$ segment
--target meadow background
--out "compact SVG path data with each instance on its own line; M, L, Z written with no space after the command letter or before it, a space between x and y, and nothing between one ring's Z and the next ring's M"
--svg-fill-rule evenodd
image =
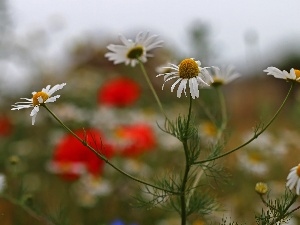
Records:
M171 225L180 223L178 215L167 208L144 208L137 204L135 197L143 193L143 187L124 177L102 162L95 162L95 158L77 155L68 148L60 146L67 132L42 108L33 127L31 123L30 110L11 111L11 105L22 97L31 97L31 91L37 91L49 84L53 85L66 82L67 86L60 91L61 98L54 104L49 106L69 127L79 131L93 129L100 131L102 139L109 145L117 146L107 153L113 162L131 173L147 179L172 171L180 171L182 164L182 154L179 141L165 134L156 126L163 123L163 118L145 81L139 68L133 68L122 65L115 66L104 57L108 43L117 43L117 33L107 32L103 35L97 33L71 38L65 48L60 47L61 55L57 55L58 62L44 53L52 43L55 32L46 32L43 27L34 28L24 36L14 32L14 14L7 1L2 0L0 6L0 65L3 73L0 77L0 173L4 175L6 180L0 200L0 225L30 224L35 225L47 224L43 218L58 218L66 224L79 225L133 224L140 225L156 224ZM256 183L262 181L268 183L274 197L284 191L286 177L290 169L299 163L300 95L299 89L296 85L286 106L277 119L266 132L248 146L224 159L216 161L225 168L217 181L210 179L212 189L222 204L222 209L210 217L195 217L190 221L193 225L208 224L212 221L219 221L223 216L249 224L255 223L254 214L260 212L262 204L254 189ZM259 33L252 31L245 34L245 54L242 60L230 62L241 75L239 79L223 87L227 105L229 119L226 149L239 145L253 134L253 129L258 122L270 119L280 105L288 90L289 83L267 76L261 71L271 65L288 72L292 68L299 68L300 60L299 42L291 42L289 36L273 45L272 49L280 50L266 58L267 53L261 51L259 44ZM166 46L153 52L155 56L144 65L170 117L187 112L187 98L183 97L178 99L175 94L170 92L170 85L161 91L162 79L156 77L158 67L170 61L176 63L186 57L194 57L204 64L219 66L230 61L219 57L222 53L222 43L215 43L213 32L215 28L207 22L195 18L186 31L185 52L169 44L168 39L164 39ZM204 112L203 104L195 108L200 130L208 143L215 138L215 129ZM216 113L218 108L214 93L207 90L200 90L200 100ZM83 164L92 167L90 171L80 177L70 173L70 165L73 161L75 165L81 157L85 158ZM123 105L110 105L109 96L121 93L131 99ZM106 87L109 83L121 78L129 79L134 85L130 88L116 86ZM125 35L133 37L141 26L128 28ZM290 223L299 224L300 215L297 211ZM55 167L55 162L69 162L65 167ZM71 141L69 145L72 149L81 147ZM51 20L58 30L60 21ZM64 151L63 156L57 156L59 150Z

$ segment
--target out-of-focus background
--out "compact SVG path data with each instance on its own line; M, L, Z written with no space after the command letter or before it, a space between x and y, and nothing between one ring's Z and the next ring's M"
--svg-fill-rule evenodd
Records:
M133 196L142 193L138 185L117 173L92 156L88 156L42 108L38 115L36 125L31 126L30 110L11 111L11 105L22 97L31 97L31 92L46 86L66 82L67 86L58 92L62 97L50 107L68 126L80 133L83 127L92 135L94 144L98 147L104 144L98 138L105 142L107 154L117 165L134 174L147 179L166 172L180 169L182 153L178 141L162 133L156 126L157 122L163 124L163 118L139 69L119 65L115 66L104 57L109 43L119 44L118 35L122 34L133 39L138 31L146 31L159 35L164 42L164 47L154 51L154 57L149 59L145 66L156 89L171 117L186 112L187 98L178 99L168 86L161 91L162 79L156 77L156 68L168 62L179 63L183 58L192 57L201 60L204 66L234 65L241 77L224 88L229 116L228 140L226 149L236 146L250 137L257 122L270 119L282 101L289 87L289 83L267 76L262 71L269 66L275 66L281 69L300 68L300 29L296 27L300 18L298 1L237 1L176 1L123 0L100 1L0 0L0 172L7 180L2 191L20 201L0 199L0 224L45 224L44 214L57 218L61 216L70 224L163 224L179 224L178 215L166 209L148 209L136 207ZM300 100L299 90L296 86L284 110L268 131L245 149L233 154L226 161L220 160L230 177L230 182L214 184L215 191L223 206L222 210L211 218L192 216L190 224L208 224L210 219L226 216L239 221L254 221L254 214L259 212L262 205L253 189L257 181L269 182L274 197L283 192L289 169L299 163L298 151ZM214 138L214 126L204 112L201 104L194 109L204 141L208 143ZM219 106L211 90L201 90L202 101L217 112ZM41 213L29 211L17 204L28 205ZM298 224L300 214L296 213L292 223ZM110 96L117 96L118 104ZM119 92L125 99L119 99Z

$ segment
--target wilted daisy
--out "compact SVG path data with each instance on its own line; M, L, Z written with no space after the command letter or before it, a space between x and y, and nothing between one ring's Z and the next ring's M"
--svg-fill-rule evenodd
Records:
M13 104L11 110L18 110L26 108L33 108L33 109L30 114L32 118L32 125L34 125L37 114L39 111L39 106L44 104L46 103L55 102L58 97L59 99L60 95L58 95L51 97L54 92L63 88L66 84L67 83L64 83L53 86L51 89L51 85L49 85L45 88L41 89L43 90L39 92L32 92L33 97L31 99L27 98L20 98L25 100L27 101L21 102L16 102L14 106Z
M181 61L179 65L172 64L168 67L164 67L167 69L171 69L172 72L167 72L162 74L158 74L157 77L164 76L164 83L162 89L164 88L164 84L169 80L176 79L176 80L171 87L171 93L179 82L179 85L177 91L177 97L180 98L183 90L186 96L186 86L188 82L190 93L193 99L198 98L199 96L199 91L198 86L202 87L209 86L209 83L213 81L209 73L205 67L200 67L202 62L197 61L192 58L188 58Z
M272 75L276 78L288 80L296 80L294 81L300 82L300 70L292 68L290 71L290 73L284 70L282 71L275 67L269 67L263 71L268 73L266 74L268 75Z
M234 67L232 66L222 67L221 69L218 67L212 66L214 72L212 73L212 77L213 81L211 85L212 86L220 86L229 83L240 76L240 74L234 71Z
M162 46L163 41L159 40L157 35L151 35L147 32L141 32L136 35L135 41L128 39L127 40L125 36L121 35L119 37L123 45L117 45L111 44L106 47L112 52L109 52L104 55L111 61L114 61L114 64L125 63L126 65L130 65L129 64L133 67L137 64L139 60L144 63L147 61L147 57L151 57L153 55L149 54L149 51Z
M288 174L286 186L291 190L294 188L295 188L297 196L298 195L300 195L300 164L299 164L291 169L289 174Z

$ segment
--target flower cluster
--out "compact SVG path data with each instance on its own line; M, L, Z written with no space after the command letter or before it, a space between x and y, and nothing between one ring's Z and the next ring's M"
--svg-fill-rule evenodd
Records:
M48 85L39 92L32 92L32 98L23 98L12 106L11 110L17 110L31 108L32 125L34 125L41 106L47 109L57 121L71 133L63 135L54 148L52 159L48 165L49 171L59 174L66 180L77 181L75 192L82 197L82 205L94 206L96 202L92 200L95 196L100 196L111 192L111 185L101 177L104 170L105 162L124 175L142 183L146 183L121 170L110 161L113 157L120 156L124 158L135 159L142 154L154 150L157 145L157 139L154 129L145 121L136 121L116 115L123 114L126 108L134 105L140 98L142 89L135 80L124 76L121 76L110 80L101 85L96 96L99 108L106 109L110 119L106 118L104 114L99 113L98 117L111 125L108 130L103 124L73 131L64 125L62 121L49 110L46 104L55 102L61 95L52 95L57 91L63 89L66 83L57 84L52 87ZM183 217L188 217L187 211L193 209L192 204L197 205L193 199L194 189L201 186L199 181L206 168L201 168L203 161L199 161L200 148L205 145L199 143L204 139L211 139L208 145L222 144L224 134L222 133L226 128L227 118L225 110L220 113L224 123L219 126L219 121L208 118L212 121L194 127L192 116L192 104L190 104L188 117L180 117L173 123L162 108L165 121L165 132L178 140L184 149L186 168L181 184L177 184L177 178L170 177L171 182L161 182L163 187L158 187L156 192L155 185L149 185L146 190L156 198L152 202L165 197L170 193L172 194L172 200L179 196L178 201L182 204L173 207L181 213L186 213ZM178 99L183 95L190 96L190 103L200 97L200 88L214 88L220 93L220 86L230 83L241 76L235 70L233 66L222 67L212 66L202 66L201 62L193 58L185 58L177 64L171 63L162 67L156 76L163 78L162 91L166 85L170 85L171 92L175 92ZM142 65L153 55L149 52L162 46L163 41L159 39L157 35L150 35L147 31L136 34L135 40L128 39L120 34L121 45L110 44L106 47L109 51L104 56L115 64L123 63L134 67L139 63L147 80L148 76ZM259 175L264 174L269 170L265 162L269 155L265 155L267 148L272 148L273 152L284 154L286 145L278 145L274 148L274 140L263 136L257 146L253 141L253 151L243 152L239 156L239 161L242 168ZM291 81L300 82L300 70L292 68L290 72L282 71L275 67L269 67L263 71L277 78ZM291 169L287 177L286 186L300 196L300 164ZM0 117L0 135L5 135L11 131L11 124ZM261 197L270 191L265 183L260 182L255 185L255 190ZM247 145L263 133L272 122L275 116L268 125L255 133L254 138L250 141L243 141L243 145L228 152L231 153ZM211 154L207 161L207 170L211 169L209 162L227 155L216 149L216 153ZM3 174L0 178L0 192L4 189L7 183ZM159 99L150 83L150 88L153 92L159 106L162 106ZM120 220L116 220L110 224L118 225L125 224ZM168 190L175 187L180 187L180 193L176 190ZM197 166L204 170L197 174ZM160 191L164 191L164 197L159 196ZM225 102L220 96L221 105ZM208 198L209 205L214 205ZM195 170L189 168L195 165ZM183 198L185 194L190 198Z

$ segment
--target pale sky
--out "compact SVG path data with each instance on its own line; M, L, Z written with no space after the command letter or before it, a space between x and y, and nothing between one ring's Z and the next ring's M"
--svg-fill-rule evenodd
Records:
M187 55L187 29L197 19L209 24L212 31L212 42L221 47L219 59L232 63L241 63L241 59L245 59L245 32L254 31L258 34L258 49L263 54L269 51L275 51L285 46L284 40L293 38L300 41L300 30L299 26L300 18L299 10L300 6L300 0L228 0L156 0L9 0L11 14L14 24L14 28L17 34L24 35L35 29L51 30L56 21L63 25L62 29L54 35L54 44L57 49L62 49L71 41L89 33L99 33L103 32L116 36L121 33L127 33L133 30L143 30L150 31L159 35L163 38L168 46L174 46Z

